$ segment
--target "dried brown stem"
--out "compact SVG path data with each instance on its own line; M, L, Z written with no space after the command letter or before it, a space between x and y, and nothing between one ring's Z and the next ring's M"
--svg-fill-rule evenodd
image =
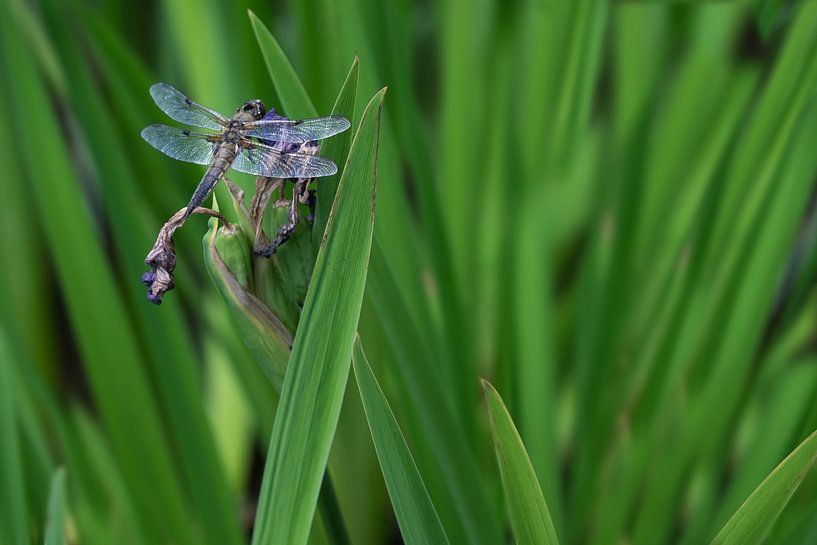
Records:
M185 222L187 218L187 207L180 209L163 225L152 248L145 258L145 262L151 270L143 274L142 281L148 288L148 299L155 304L161 304L163 295L174 287L173 273L176 266L176 257L173 239L175 233ZM230 224L226 218L216 211L208 208L197 207L191 212L217 218L226 224Z

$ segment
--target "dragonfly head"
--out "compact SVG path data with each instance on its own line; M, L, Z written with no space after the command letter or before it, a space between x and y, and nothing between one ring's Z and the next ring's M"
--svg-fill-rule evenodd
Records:
M254 117L254 119L259 120L263 118L266 112L265 104L259 99L254 99L246 102L244 104L240 109L240 112L250 115Z

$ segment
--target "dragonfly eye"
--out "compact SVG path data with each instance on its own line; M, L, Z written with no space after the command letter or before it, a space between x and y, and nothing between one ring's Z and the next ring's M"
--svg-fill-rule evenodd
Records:
M265 113L265 108L262 102L256 99L256 100L247 101L241 108L242 111L253 116L257 119L262 119Z

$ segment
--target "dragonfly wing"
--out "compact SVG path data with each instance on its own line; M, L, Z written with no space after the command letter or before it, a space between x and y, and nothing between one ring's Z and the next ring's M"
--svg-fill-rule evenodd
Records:
M164 83L156 83L150 87L150 93L158 107L174 120L184 124L207 128L219 131L229 124L228 120L222 115L193 101L172 86Z
M243 147L232 164L233 169L250 174L275 178L313 178L334 175L337 171L337 167L331 160L317 156L299 153L284 153L266 145L244 141Z
M326 117L299 120L279 119L265 119L245 124L244 135L276 142L297 143L319 140L335 135L346 130L351 126L349 120L341 116L330 116Z
M214 139L218 136L201 133L196 133L181 129L159 124L146 127L141 133L142 137L151 145L158 150L175 159L198 164L210 164L216 143Z

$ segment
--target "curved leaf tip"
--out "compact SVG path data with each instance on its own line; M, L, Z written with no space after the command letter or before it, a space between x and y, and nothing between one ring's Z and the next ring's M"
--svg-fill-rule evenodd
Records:
M534 470L521 438L505 405L496 389L486 379L481 379L488 406L490 424L496 452L496 456L505 493L506 501L517 545L556 545L558 541L552 521Z

